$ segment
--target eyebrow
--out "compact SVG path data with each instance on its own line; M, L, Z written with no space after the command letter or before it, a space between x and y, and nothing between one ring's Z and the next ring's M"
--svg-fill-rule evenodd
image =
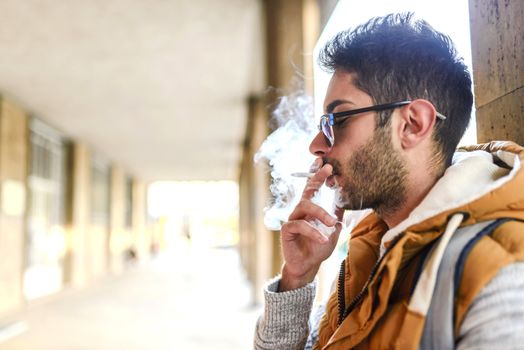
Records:
M331 113L332 113L337 106L348 103L354 105L354 103L348 100L344 100L338 99L333 101L326 106L326 113L330 114Z

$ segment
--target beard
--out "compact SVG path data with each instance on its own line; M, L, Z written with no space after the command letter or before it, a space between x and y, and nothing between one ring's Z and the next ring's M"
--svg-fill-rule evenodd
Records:
M364 145L355 151L346 164L341 164L337 159L325 158L324 162L333 165L333 174L338 176L339 180L337 192L337 206L350 210L372 209L380 216L396 211L405 201L406 195L406 184L407 172L405 163L398 152L393 147L389 126L377 127L371 139Z

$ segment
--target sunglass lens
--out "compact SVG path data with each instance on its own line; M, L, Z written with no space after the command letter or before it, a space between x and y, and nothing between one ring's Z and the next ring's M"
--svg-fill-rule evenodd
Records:
M334 136L332 132L332 128L329 124L328 120L323 118L321 121L321 128L324 135L329 146L332 147L334 143Z

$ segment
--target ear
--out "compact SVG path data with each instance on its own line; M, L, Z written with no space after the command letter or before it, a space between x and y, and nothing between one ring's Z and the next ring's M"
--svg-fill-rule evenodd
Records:
M409 149L413 148L431 136L436 120L436 111L431 102L423 99L418 99L413 101L404 108L400 108L400 122L397 128L398 138L403 149Z

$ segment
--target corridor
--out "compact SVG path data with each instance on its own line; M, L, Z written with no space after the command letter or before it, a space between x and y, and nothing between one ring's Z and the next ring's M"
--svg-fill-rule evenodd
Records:
M251 306L250 289L242 273L237 251L233 248L195 248L186 243L175 250L164 254L147 263L132 267L122 275L103 279L83 290L67 291L31 306L8 321L22 333L0 343L0 350L133 350L152 349L156 350L189 349L251 349L254 326L261 308ZM0 324L0 339L3 329L8 331L10 327Z

